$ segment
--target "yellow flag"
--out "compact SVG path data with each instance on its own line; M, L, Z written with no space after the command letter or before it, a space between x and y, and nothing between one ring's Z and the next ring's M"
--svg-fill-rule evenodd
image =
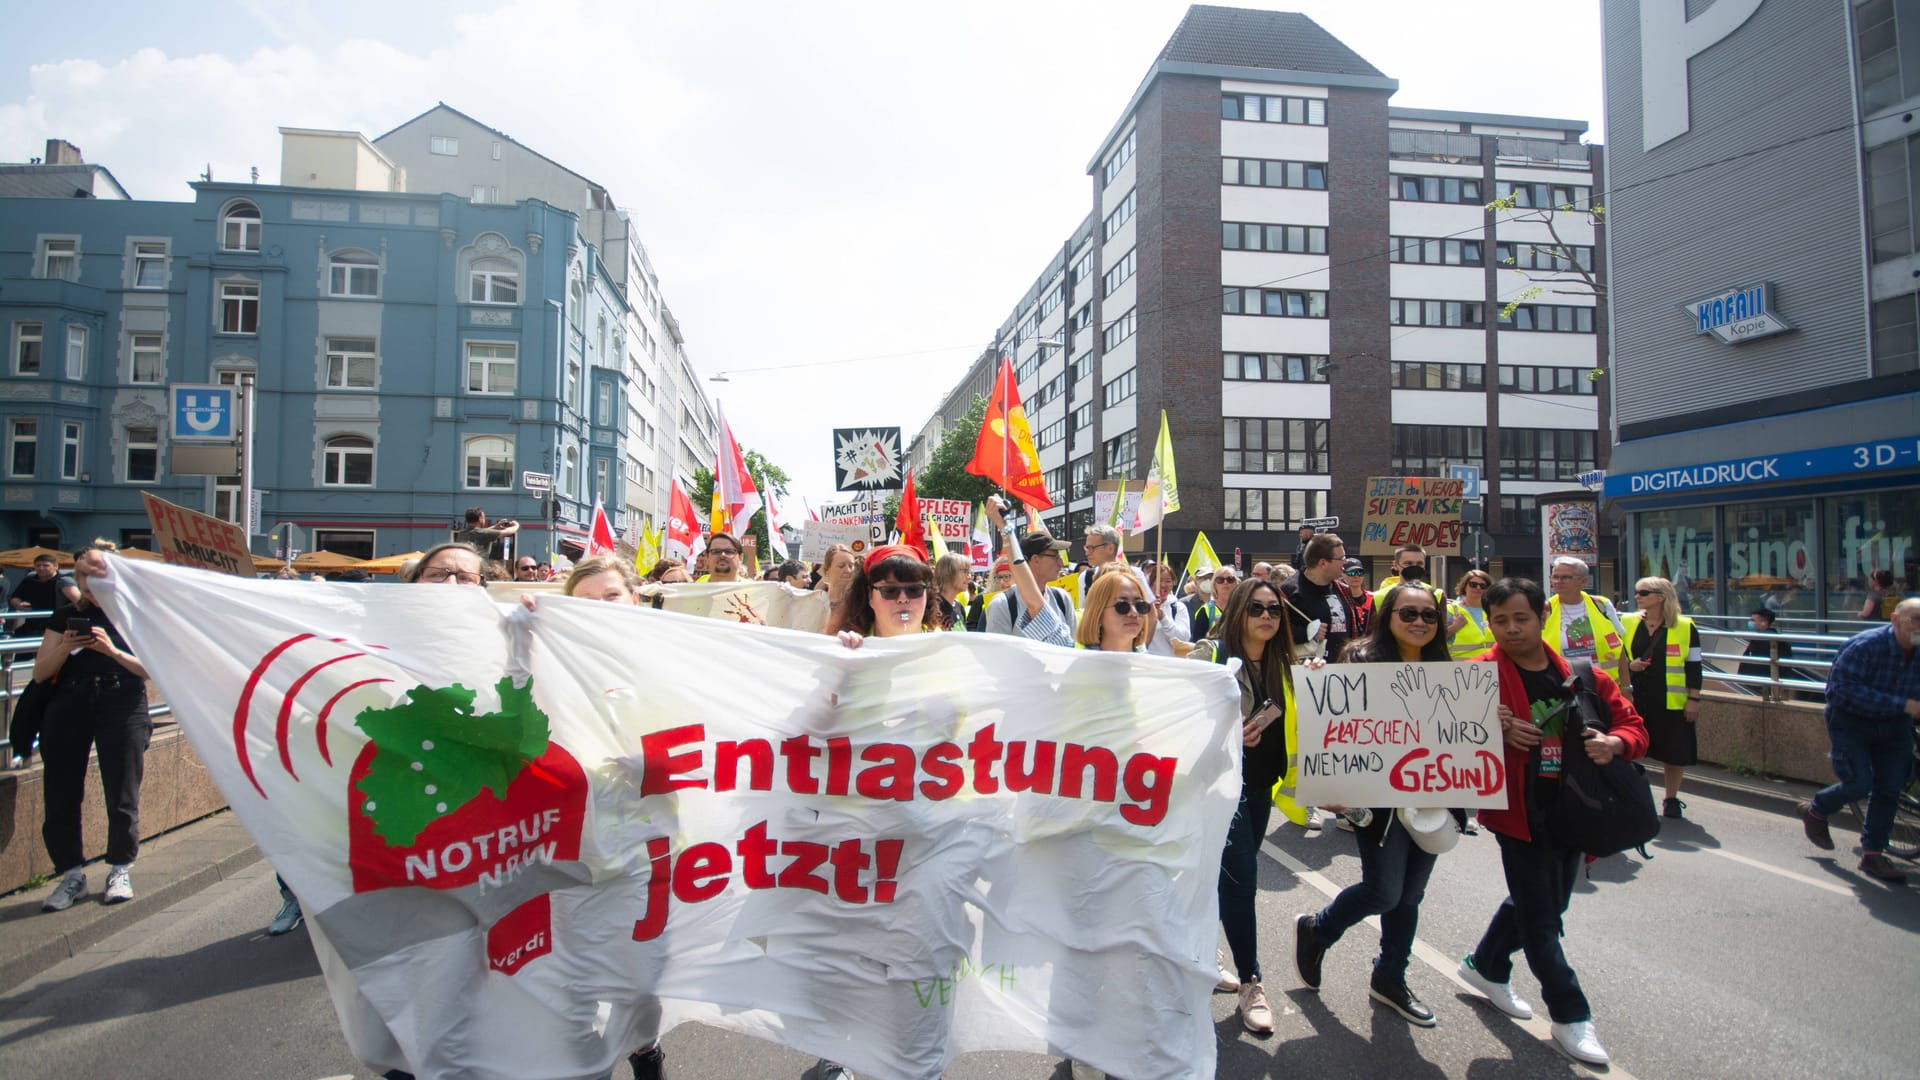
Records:
M1165 515L1179 510L1180 506L1170 433L1166 412L1162 410L1160 428L1145 487L1140 502L1134 532L1158 525Z
M1111 514L1107 524L1117 529L1129 529L1129 523L1123 519L1127 492L1127 478L1123 470L1121 475Z
M1198 573L1215 571L1222 565L1203 532L1198 532L1195 539L1194 546L1186 565L1185 572L1190 577Z
M926 519L925 526L928 540L930 560L936 562L950 552L944 538L930 513Z

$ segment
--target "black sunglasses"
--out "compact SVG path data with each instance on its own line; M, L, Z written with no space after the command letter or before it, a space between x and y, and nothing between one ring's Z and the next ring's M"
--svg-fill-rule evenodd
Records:
M1637 597L1644 597L1660 595L1656 590L1639 589L1634 591Z
M1142 600L1131 601L1124 599L1113 602L1112 608L1115 612L1124 617L1130 614L1137 614L1144 615L1150 612L1152 606L1149 602Z
M1410 623L1422 621L1432 624L1438 624L1440 620L1440 612L1435 608L1423 608L1407 606L1395 609L1395 614L1404 622Z
M1491 582L1476 580L1468 580L1464 586L1468 588L1486 588L1490 587Z
M921 599L925 594L927 586L923 584L882 584L874 586L874 590L884 599L891 601L896 601L903 598L908 600Z
M1248 617L1255 618L1270 616L1276 618L1281 617L1285 610L1284 603L1263 604L1258 602L1249 602L1245 610Z
M538 564L534 563L523 563L516 568L523 571L538 570Z

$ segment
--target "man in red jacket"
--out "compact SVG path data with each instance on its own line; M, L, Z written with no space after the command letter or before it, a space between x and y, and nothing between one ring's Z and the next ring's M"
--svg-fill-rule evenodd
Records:
M1497 646L1478 659L1499 665L1499 716L1506 746L1507 802L1505 808L1480 810L1480 821L1497 836L1509 892L1472 955L1463 959L1457 973L1503 1011L1522 1020L1532 1017L1531 1005L1515 996L1510 986L1513 953L1522 951L1541 985L1556 1047L1576 1061L1605 1066L1610 1058L1595 1035L1590 1008L1561 947L1562 920L1583 862L1582 851L1557 847L1544 835L1536 836L1540 821L1528 808L1550 805L1559 785L1564 754L1583 752L1599 765L1618 757L1640 758L1650 743L1644 724L1610 678L1592 679L1605 712L1606 732L1587 730L1583 742L1568 748L1565 737L1567 723L1578 725L1570 664L1541 639L1547 597L1537 581L1507 578L1492 586L1483 602Z

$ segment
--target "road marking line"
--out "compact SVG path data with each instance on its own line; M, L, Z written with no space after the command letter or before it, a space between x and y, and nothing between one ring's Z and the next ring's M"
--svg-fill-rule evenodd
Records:
M1342 890L1324 875L1312 869L1280 848L1270 840L1262 840L1262 850L1296 877L1331 899ZM1477 990L1457 976L1458 959L1449 957L1434 946L1416 937L1412 946L1413 955L1460 989L1477 998L1482 997ZM1553 1042L1549 1021L1537 1012L1533 1019L1524 1021L1508 1017L1511 1022L1551 1046ZM1598 1072L1561 1054L1562 1058L1589 1075L1606 1077L1610 1080L1637 1080L1616 1061L1610 1067ZM1364 921L1377 930L1379 923L1377 915ZM1805 879L1815 884L1826 884Z
M1851 898L1856 895L1853 890L1829 881L1825 881L1772 865L1722 849L1710 848L1700 848L1704 852L1721 857L1740 864L1821 889L1839 895Z

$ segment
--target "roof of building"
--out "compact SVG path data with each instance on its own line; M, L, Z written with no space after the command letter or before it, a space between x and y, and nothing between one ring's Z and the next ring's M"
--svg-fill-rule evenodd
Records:
M1158 57L1164 61L1225 65L1384 78L1384 74L1308 17L1300 13L1233 8L1209 5L1192 5Z
M95 186L103 180L124 200L132 197L105 166L84 163L55 165L37 164L0 164L0 197L100 197Z
M602 193L606 193L605 187L551 158L534 150L526 144L443 102L437 102L435 106L403 122L387 132L375 137L373 141L376 145L381 141L437 111L445 111L487 131L505 141L510 142L567 173L578 178L588 186Z

